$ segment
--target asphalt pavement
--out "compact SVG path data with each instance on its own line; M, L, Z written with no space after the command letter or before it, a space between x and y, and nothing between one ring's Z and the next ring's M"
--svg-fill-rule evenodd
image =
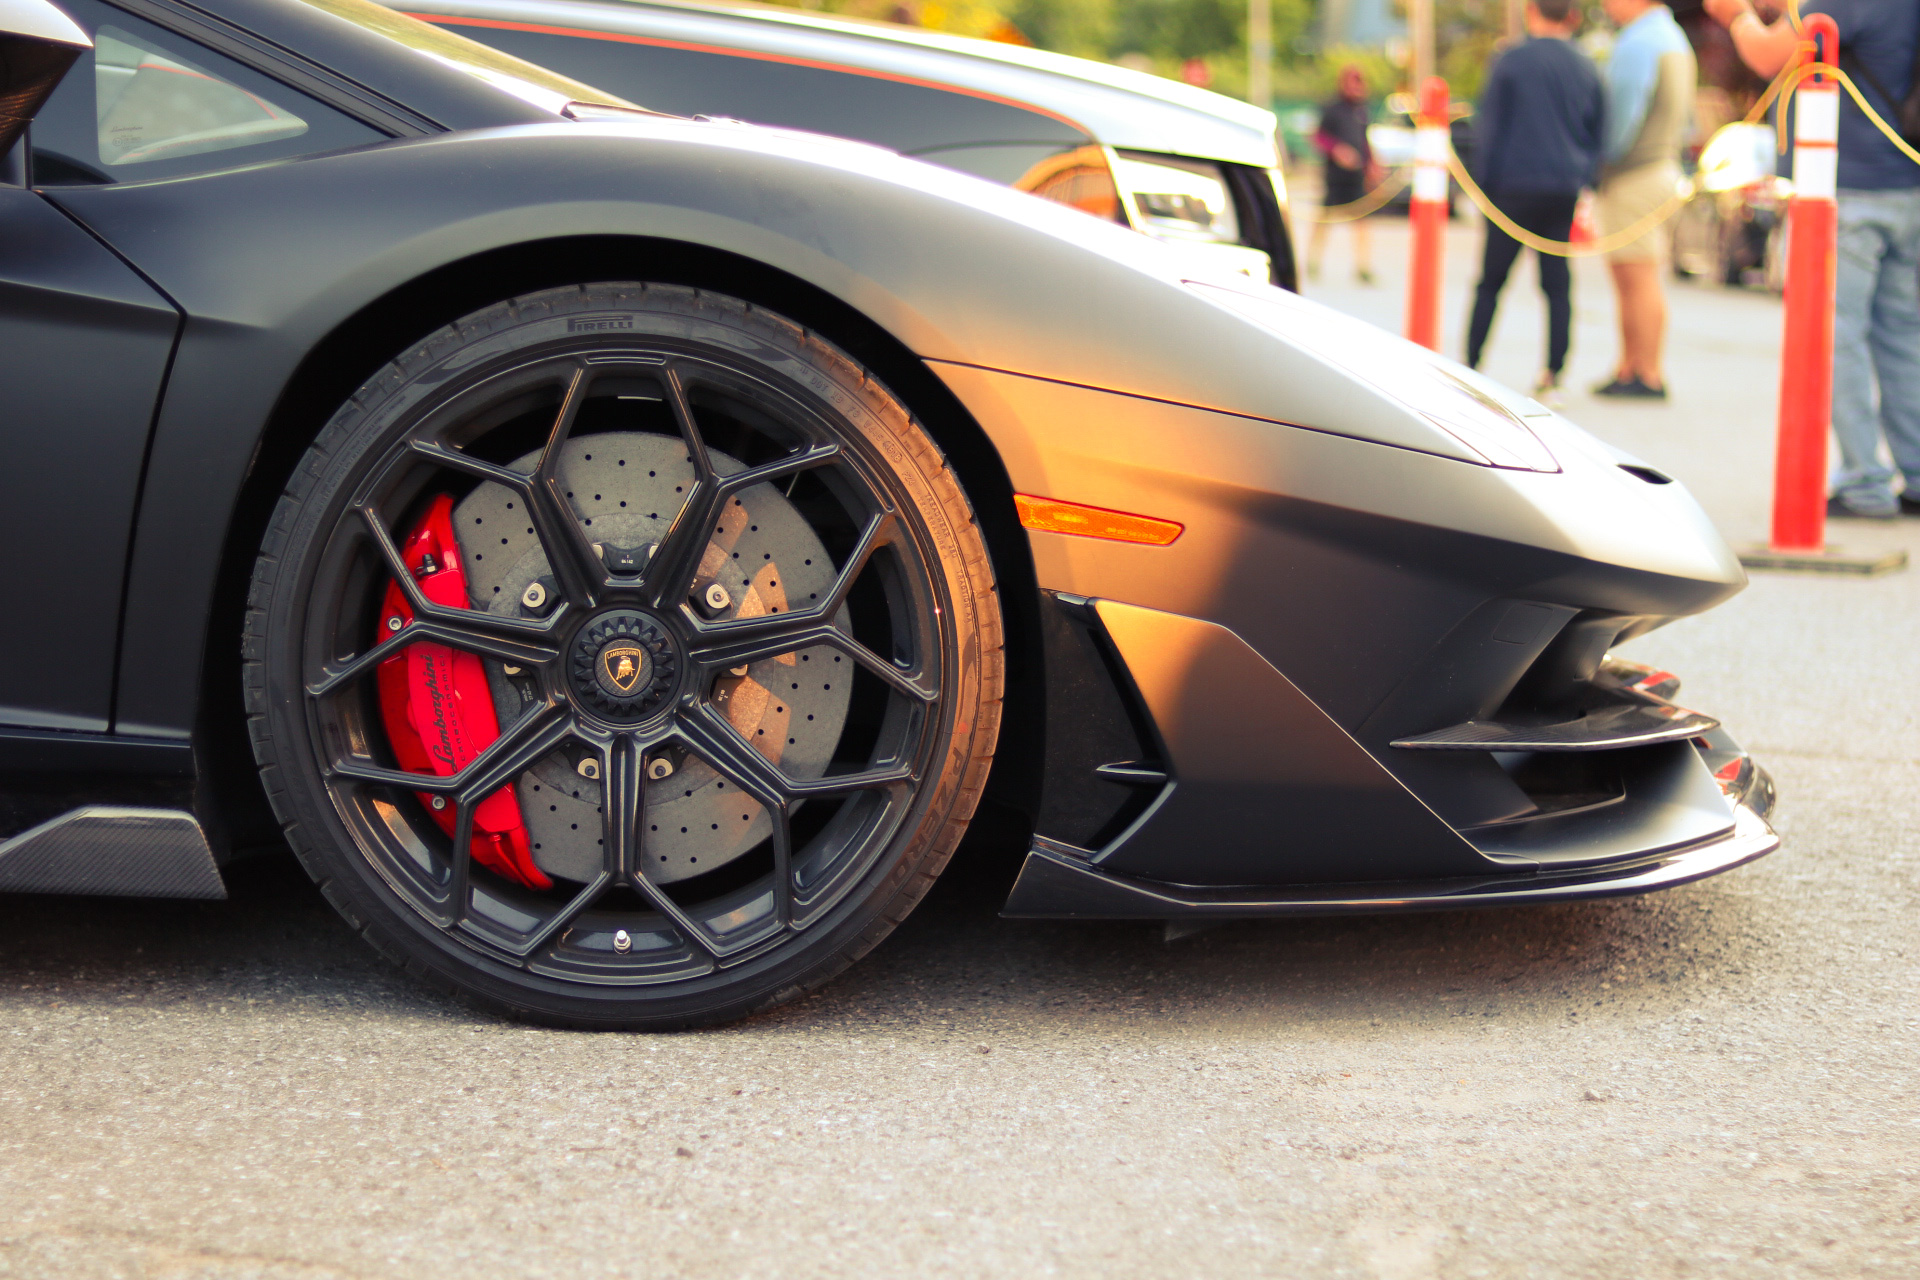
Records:
M1002 922L1008 851L983 838L896 936L821 995L734 1027L670 1036L563 1034L478 1016L416 987L364 948L285 861L238 868L227 904L0 898L0 1275L40 1277L847 1276L1910 1277L1920 1272L1919 761L1920 575L1864 581L1767 575L1725 608L1640 639L1627 651L1681 672L1687 701L1721 716L1779 778L1785 849L1752 867L1664 894L1600 904L1388 918L1234 924L1168 944L1154 925ZM1676 288L1669 405L1606 405L1575 391L1568 416L1687 481L1735 541L1765 534L1779 307L1765 295ZM1315 296L1398 328L1403 223L1376 229L1381 285L1348 286L1339 237ZM1524 388L1539 362L1540 300L1524 268L1511 283L1489 370ZM1574 387L1603 379L1614 347L1604 270L1580 264ZM1478 231L1457 226L1448 270L1449 341L1457 343ZM1920 544L1914 522L1835 531L1862 548Z

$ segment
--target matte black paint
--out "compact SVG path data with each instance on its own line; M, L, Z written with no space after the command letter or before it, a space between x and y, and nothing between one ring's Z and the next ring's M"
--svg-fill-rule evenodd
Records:
M6 425L0 461L5 474L6 501L0 503L0 546L5 548L3 579L18 620L0 631L0 723L103 732L109 727L117 654L121 586L148 435L180 320L173 306L92 236L28 189L0 188L0 418Z
M1492 869L1479 854L1414 796L1290 680L1229 630L1216 624L1102 600L1094 606L1158 728L1174 780L1146 816L1093 859L1103 869L1183 884L1272 884L1477 874Z

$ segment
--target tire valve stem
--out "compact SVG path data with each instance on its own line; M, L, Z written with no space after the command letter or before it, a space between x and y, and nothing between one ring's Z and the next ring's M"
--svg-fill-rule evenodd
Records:
M674 771L674 766L671 760L664 756L657 756L648 762L646 770L646 777L652 780L660 780L670 777Z
M402 629L403 621L399 616L392 616L387 619L387 626L390 631L397 632Z
M615 930L613 938L613 949L618 954L625 955L631 950L632 942L630 934L624 929Z
M447 803L445 795L433 795L430 801L431 807L436 810L445 810Z
M600 767L598 761L591 758L584 758L577 763L576 770L579 775L589 780L598 780L600 776Z

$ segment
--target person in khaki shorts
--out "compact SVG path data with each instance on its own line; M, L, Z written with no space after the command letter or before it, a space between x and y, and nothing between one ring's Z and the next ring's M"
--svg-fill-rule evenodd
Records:
M1602 234L1616 234L1655 212L1673 196L1681 174L1679 157L1691 120L1698 71L1690 44L1667 6L1647 0L1602 0L1607 15L1620 29L1606 70L1607 106L1605 161L1596 203ZM1662 279L1661 247L1667 231L1659 225L1608 255L1618 303L1621 349L1613 380L1595 388L1595 395L1632 399L1663 400L1667 397L1662 361L1667 315Z

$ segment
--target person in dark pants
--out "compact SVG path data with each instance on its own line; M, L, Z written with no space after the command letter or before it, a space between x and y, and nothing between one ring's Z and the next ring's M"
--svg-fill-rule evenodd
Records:
M1531 0L1524 13L1529 39L1503 53L1492 66L1478 109L1478 181L1495 205L1523 229L1559 242L1569 239L1580 190L1597 181L1603 143L1605 95L1597 69L1568 39L1580 23L1573 0ZM1538 263L1539 280L1548 305L1547 362L1534 390L1544 399L1556 403L1568 349L1571 319L1571 272L1566 258L1541 254ZM1483 264L1469 327L1466 362L1477 369L1507 275L1523 246L1489 221L1486 230Z
M1323 210L1351 204L1364 198L1381 178L1367 136L1370 115L1366 79L1357 64L1342 67L1338 78L1339 95L1323 106L1320 124L1312 141L1325 157ZM1356 279L1363 284L1372 284L1369 241L1365 219L1350 220ZM1308 278L1317 278L1329 223L1315 222L1309 241Z

